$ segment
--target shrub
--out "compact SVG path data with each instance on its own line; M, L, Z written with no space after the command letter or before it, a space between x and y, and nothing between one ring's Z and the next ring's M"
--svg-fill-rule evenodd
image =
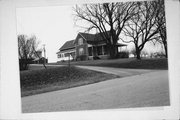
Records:
M87 55L79 55L81 56L77 56L76 59L76 60L80 61L78 60L82 61L87 60Z
M158 52L154 54L156 55L153 57L158 58L166 58L164 53L162 52Z
M117 58L129 58L129 52L123 51L124 52L120 52L117 54Z
M28 70L29 66L29 64L33 63L33 59L19 59L19 67L21 71L24 70Z
M93 60L99 60L100 58L101 57L95 56L93 56Z

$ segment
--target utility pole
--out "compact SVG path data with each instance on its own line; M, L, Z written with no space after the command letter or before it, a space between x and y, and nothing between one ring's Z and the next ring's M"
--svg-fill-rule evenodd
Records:
M45 59L46 57L46 55L45 44L43 44L44 56Z
M44 65L46 62L46 55L45 44L43 44L44 57Z

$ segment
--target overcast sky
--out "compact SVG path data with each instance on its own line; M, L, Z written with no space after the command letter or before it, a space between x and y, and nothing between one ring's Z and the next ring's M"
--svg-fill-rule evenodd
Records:
M17 34L25 34L29 36L33 35L34 33L40 42L39 47L40 49L45 43L46 47L46 56L48 57L48 61L51 62L55 62L57 61L57 57L56 52L58 52L58 50L66 41L75 39L78 33L82 29L74 25L73 16L72 6L52 6L48 7L34 7L22 8L18 8L16 12L17 22ZM157 49L161 49L158 47L154 47L150 49L152 50Z
M16 12L17 16L17 34L25 34L29 36L33 35L32 34L36 35L36 36L40 42L39 48L40 46L41 48L43 44L45 44L47 53L46 54L50 62L55 62L57 59L56 53L61 46L67 41L70 40L75 39L76 36L78 32L78 27L75 27L74 25L72 13L72 6L54 6L50 7L40 7L22 8L18 8Z

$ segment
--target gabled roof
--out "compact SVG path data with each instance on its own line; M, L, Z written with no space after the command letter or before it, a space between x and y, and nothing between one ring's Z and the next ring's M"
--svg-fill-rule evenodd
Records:
M88 41L93 41L95 37L95 34L83 33L80 32L79 34L85 39Z
M103 43L101 42L105 43L105 42L101 34L103 33L90 34L88 33L81 33L81 32L77 35L81 35L89 44L94 44ZM76 39L75 40L71 40L66 42L59 50L61 50L58 52L66 50L73 49L75 48L75 44L74 43ZM128 46L125 44L117 43L118 46ZM107 31L107 35L108 34L111 32Z
M101 34L103 33L90 34L88 33L80 33L82 32L78 33L84 38L88 41L86 42L97 42L104 41L104 40ZM107 34L109 34L109 31L107 31Z
M95 33L95 37L94 41L98 41L96 40L100 41L104 41L104 38L102 37L103 33L97 33L96 35ZM108 37L110 37L110 31L107 31Z
M69 49L71 49L75 48L74 40L69 40L71 41L67 41L59 50L61 51Z

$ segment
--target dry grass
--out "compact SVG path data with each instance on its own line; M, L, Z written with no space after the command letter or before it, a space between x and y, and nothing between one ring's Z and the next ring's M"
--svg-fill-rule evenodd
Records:
M110 67L121 68L125 68L142 69L162 69L167 70L168 68L168 59L164 58L153 58L155 59L146 58L139 60L138 60L134 58L123 58L125 59L121 59L105 60L96 60L80 61L73 61L72 60L71 65L78 65L93 66ZM57 64L66 65L69 63L67 62L60 62L58 63L49 63L52 64Z
M115 78L119 77L118 76L90 70L83 69L75 67L67 67L63 66L65 67L51 67L47 69L43 69L43 68L35 70L36 69L24 71L21 71L20 73L21 87L21 95L24 96L32 95L47 92L57 90L65 89L78 86L95 83L98 82Z

